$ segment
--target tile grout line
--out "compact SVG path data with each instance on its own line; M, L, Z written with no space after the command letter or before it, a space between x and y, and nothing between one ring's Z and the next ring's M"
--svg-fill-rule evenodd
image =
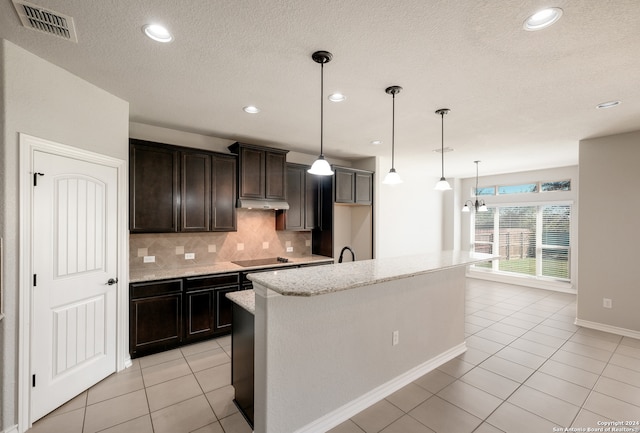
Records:
M548 356L546 360L520 383L506 398L502 399L502 402L482 420L482 421L472 432L472 433L476 431L482 424L486 423L498 429L498 430L502 430L489 422L488 421L488 420L491 416L494 413L501 407L503 406L505 402L519 390L525 383L530 378L536 373L537 373L542 366L545 365L548 360L550 360L553 355L559 351L562 346L564 346L564 342L563 344L563 345L557 348L552 354ZM522 338L522 336L517 338L507 345L504 346L504 347L493 354L490 356L495 356L495 355L506 347L510 347L512 343L516 341L521 338ZM547 419L519 406L515 405L521 409L533 414L539 417L555 424L555 422ZM557 312L553 314L552 314L543 320L548 320L549 318L555 314L557 314ZM497 323L511 316L511 315L504 317L504 319L495 322ZM528 307L523 307L523 308L513 313L514 314ZM566 305L561 308L562 309L567 308L565 307L572 303L567 303ZM576 334L577 333L579 329L577 329L577 330L573 332L572 336ZM535 326L539 326L542 322L540 322ZM503 377L507 377L497 373L495 373ZM481 366L479 364L473 368ZM516 364L521 365L523 365L518 363L514 362ZM549 296L542 298L543 299L547 298ZM557 398L559 397L552 396L552 397ZM467 385L474 386L470 384L469 384ZM487 392L483 390L482 390L480 391ZM512 297L508 298L506 299L512 299L510 298ZM579 412L581 408L577 411ZM568 341L568 338L565 342ZM456 380L460 380L459 378ZM531 330L527 331L528 332ZM526 340L529 341L531 340ZM512 404L514 403L509 403Z

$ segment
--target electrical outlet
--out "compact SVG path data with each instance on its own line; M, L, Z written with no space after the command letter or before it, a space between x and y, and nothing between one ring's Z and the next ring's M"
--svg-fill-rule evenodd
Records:
M185 260L191 260L195 259L195 253L185 253Z
M603 307L606 308L611 309L612 307L612 300L608 298L603 298Z
M286 247L286 252L293 252L293 247Z
M155 256L144 256L143 258L143 262L146 263L154 263L155 261Z
M393 331L392 336L392 345L394 346L399 344L399 331L395 330L397 331Z

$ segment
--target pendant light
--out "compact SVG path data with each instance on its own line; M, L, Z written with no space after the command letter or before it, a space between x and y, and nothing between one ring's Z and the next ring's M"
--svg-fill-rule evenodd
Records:
M477 160L473 162L476 164L476 175L475 198L476 196L475 202L468 200L466 201L462 211L466 213L470 212L469 203L473 206L476 212L487 212L488 210L484 200L477 200L478 194L478 165L480 161Z
M312 165L308 172L314 175L329 176L334 174L328 162L325 160L323 152L323 107L324 93L323 74L324 64L330 62L332 59L332 53L325 51L317 51L312 54L312 59L321 65L321 94L320 98L321 104L320 129L320 154L317 160Z
M449 113L450 109L446 108L442 108L435 111L435 113L441 116L442 131L441 146L442 169L441 174L441 178L436 184L434 189L437 190L443 191L452 189L450 185L447 181L444 176L444 115Z
M402 183L402 180L399 175L396 171L394 165L394 151L395 129L395 95L399 93L403 88L399 86L391 86L385 89L385 93L392 95L392 101L393 99L392 108L392 166L389 172L384 178L383 183L393 185Z

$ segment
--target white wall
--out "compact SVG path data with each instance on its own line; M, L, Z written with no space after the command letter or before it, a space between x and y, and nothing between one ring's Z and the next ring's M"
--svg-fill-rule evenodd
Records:
M443 205L446 200L454 191L440 192L433 189L440 176L433 173L425 173L426 162L419 158L403 160L401 164L396 164L396 168L403 181L400 185L386 185L381 183L391 166L391 158L379 158L376 165L376 182L374 186L375 205L374 216L374 253L376 258L435 252L444 249Z
M637 166L640 159L640 131L580 141L579 154L580 191L579 196L580 215L579 219L578 320L586 322L581 324L606 330L611 326L621 333L627 330L633 336L640 339L640 286L637 275L634 270L637 265L640 240L640 232L638 228L640 211L640 171ZM603 298L611 298L613 309L603 309Z
M2 187L0 191L0 233L5 242L5 265L3 277L5 288L5 317L0 323L1 403L0 432L17 424L18 336L19 242L20 221L19 208L19 151L18 136L20 132L125 160L128 160L128 103L3 39L0 43L0 64L2 75L2 91L0 103L2 117L0 123L3 145L1 154L0 176Z

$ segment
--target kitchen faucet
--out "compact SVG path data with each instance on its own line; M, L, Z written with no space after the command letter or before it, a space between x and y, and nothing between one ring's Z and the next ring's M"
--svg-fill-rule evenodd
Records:
M352 260L353 261L355 261L356 260L354 251L348 246L344 246L346 247L343 247L340 253L339 260L338 258L338 263L342 263L343 259L343 255L346 249L347 250L351 252Z

